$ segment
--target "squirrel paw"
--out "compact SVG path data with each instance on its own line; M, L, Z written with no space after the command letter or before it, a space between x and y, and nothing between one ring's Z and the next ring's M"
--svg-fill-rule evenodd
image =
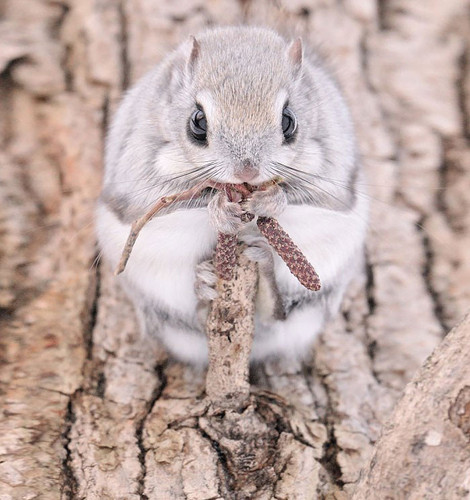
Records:
M285 192L278 184L271 186L265 190L255 191L251 197L242 204L244 209L245 210L258 216L271 217L276 217L284 211L287 205L287 198Z
M196 266L196 272L195 289L197 300L204 302L209 302L218 297L218 294L214 287L218 279L215 270L213 263L210 261L205 261Z
M218 297L218 293L214 287L218 279L215 270L213 263L210 261L205 261L196 266L196 270L195 291L198 301L196 309L197 317L202 329L204 330L211 302Z
M242 235L240 239L248 246L243 252L246 257L250 260L258 263L260 271L265 272L269 272L274 269L274 264L273 251L265 239L262 237L250 235Z
M272 249L263 237L250 235L246 235L241 238L248 246L243 253L249 259L258 263L259 276L258 289L258 296L263 298L257 302L257 313L262 321L269 322L273 320L286 320L286 315L282 300L276 280L274 262L274 255Z
M208 204L208 208L211 222L213 226L219 233L230 234L237 234L245 224L242 220L242 216L245 212L239 202L230 202L225 193L218 192Z

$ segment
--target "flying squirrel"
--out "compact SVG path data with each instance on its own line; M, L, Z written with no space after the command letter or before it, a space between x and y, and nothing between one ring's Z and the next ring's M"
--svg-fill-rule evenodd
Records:
M114 118L107 137L104 180L96 217L98 240L103 255L116 267L133 221L143 215L158 198L188 189L204 180L258 186L276 177L283 180L264 190L255 190L250 198L241 202L230 200L225 192L209 190L196 199L181 201L173 212L160 214L143 227L125 271L118 279L134 304L142 331L159 338L173 357L198 365L207 364L207 345L204 328L209 305L216 295L215 286L217 278L212 260L218 233L235 234L246 244L245 255L258 263L259 276L252 361L260 361L271 357L301 358L307 355L314 340L327 321L338 312L346 288L363 267L368 205L357 189L363 178L350 112L337 85L316 53L305 48L300 39L288 42L271 30L254 27L213 28L187 40L142 78L126 94ZM314 266L323 281L321 291L309 291L300 284L258 230L254 221L246 221L246 212L259 217L275 217Z

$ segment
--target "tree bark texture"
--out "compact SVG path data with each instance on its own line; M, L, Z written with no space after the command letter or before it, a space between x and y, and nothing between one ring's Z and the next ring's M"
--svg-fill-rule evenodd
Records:
M426 362L418 374L406 388L403 397L397 405L390 420L385 427L371 459L370 467L366 467L354 498L468 498L470 486L470 384L470 370L468 341L470 333L470 315L462 323L448 334L440 346Z
M405 387L448 330L464 316L470 297L470 44L469 2L465 0L415 2L403 0L173 0L4 0L0 4L0 204L0 355L0 499L183 499L252 498L256 499L365 498L465 498L470 495L468 417L470 394L468 320L447 337L399 399ZM139 335L133 312L106 263L98 263L93 227L93 208L100 186L104 132L124 90L179 42L209 25L243 23L268 25L313 42L328 59L351 105L367 175L362 194L370 199L371 220L367 252L367 276L351 291L341 314L317 340L309 362L301 364L269 363L253 372L253 394L244 409L222 413L210 409L204 396L204 374L170 360L155 342Z
M219 277L216 286L218 297L212 302L206 325L206 330L208 342L209 361L206 379L206 392L209 399L218 406L225 407L235 407L245 405L250 393L249 372L249 362L254 331L255 301L257 286L257 265L242 254L244 245L238 245L236 252L237 261L231 279L223 279Z

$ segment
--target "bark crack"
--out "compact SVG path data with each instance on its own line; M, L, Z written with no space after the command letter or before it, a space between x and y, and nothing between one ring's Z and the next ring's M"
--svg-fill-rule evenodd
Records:
M457 90L458 108L461 114L463 138L470 139L470 117L468 116L467 101L468 96L466 90L466 78L470 71L469 53L470 48L468 43L465 43L457 65L458 73L456 84Z
M61 486L61 498L65 498L68 500L75 500L78 489L78 480L74 473L72 463L73 462L72 453L70 448L71 438L70 436L73 425L76 419L74 411L74 400L80 389L78 389L74 394L70 396L65 416L65 427L61 437L63 443L63 447L65 451L65 455L62 461L62 469L61 471L63 479Z
M152 411L156 403L159 399L164 391L167 384L167 379L165 371L167 363L166 361L162 364L157 364L154 371L159 384L157 384L147 405L143 416L138 423L136 429L136 442L139 450L138 457L141 468L141 472L138 478L138 488L137 493L142 500L149 500L149 497L145 493L145 482L147 474L146 457L148 449L145 447L144 442L143 434L146 422Z
M70 60L72 51L72 47L68 43L64 42L63 53L61 57L61 66L64 73L65 90L68 92L74 92L74 73L72 70L72 65ZM52 35L57 39L60 40L61 36L61 30L64 23L66 19L70 12L70 6L63 4L60 5L62 12L54 26L52 31Z
M128 28L128 22L126 13L125 8L125 0L121 0L121 1L118 5L118 12L121 30L120 37L120 53L122 73L121 78L121 86L122 90L126 90L128 88L130 81L130 63L128 51L128 41L129 37Z
M62 462L62 467L63 483L61 486L62 495L66 498L72 500L75 498L78 490L79 482L73 471L73 459L72 452L70 448L71 438L71 432L76 419L74 408L74 402L78 394L83 394L87 377L87 366L91 363L93 347L93 331L96 324L98 309L98 302L100 295L100 274L98 266L96 272L90 274L89 292L87 298L85 306L81 314L81 318L83 327L83 341L86 353L86 358L82 367L82 383L69 398L66 414L64 420L65 427L62 436L63 445L65 452L65 456Z
M108 129L109 121L109 106L110 102L109 93L106 93L103 99L103 103L101 109L102 114L101 121L102 140L103 148L104 150L104 146ZM100 260L100 254L98 254L95 260L96 260L97 264Z
M369 323L371 318L375 313L377 305L375 298L375 291L374 268L370 261L369 257L367 254L366 263L366 274L367 278L366 285L366 293L368 308L368 313L365 318L365 322L364 329L366 346L366 352L370 360L370 372L379 386L381 382L379 374L375 368L375 360L377 348L377 341L371 338L369 331Z
M443 335L447 332L447 328L445 318L445 312L443 304L441 302L439 294L435 289L433 285L432 273L434 261L434 251L429 236L424 228L426 217L423 217L417 225L417 229L421 234L422 242L425 254L425 262L422 271L422 275L430 297L433 303L433 309L434 315L440 326Z
M97 262L95 272L90 273L89 293L87 295L88 299L82 314L82 319L84 326L83 332L84 340L84 344L86 348L86 357L87 361L91 361L93 356L93 332L96 325L97 319L100 295L101 295L101 281L100 264ZM96 256L93 261L94 263L96 260Z
M327 431L327 438L323 446L323 450L322 457L319 461L322 465L329 476L332 484L336 485L341 488L346 484L341 479L342 473L341 468L337 460L337 456L341 449L338 445L334 431L334 421L333 421L335 413L333 408L333 404L331 400L331 392L326 381L326 376L319 375L319 379L324 388L327 398L326 416L323 420L323 423Z
M224 494L222 491L222 483L224 486L225 494L229 494L228 486L234 479L228 468L227 459L218 442L212 438L199 426L199 422L197 422L197 429L202 437L208 441L212 448L216 453L219 460L218 465L223 474L223 479L218 475L219 481L217 486L217 490L220 497L224 498Z

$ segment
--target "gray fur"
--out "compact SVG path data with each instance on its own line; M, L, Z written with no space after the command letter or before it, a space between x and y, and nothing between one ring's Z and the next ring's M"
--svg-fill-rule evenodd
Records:
M349 112L337 86L316 56L306 55L299 40L289 43L270 30L250 27L232 27L209 30L185 42L146 75L128 92L116 114L106 143L106 166L97 222L99 239L104 253L112 262L116 261L123 241L131 221L144 213L162 196L184 190L207 178L226 183L239 183L246 176L256 176L249 182L256 185L281 175L285 182L268 193L257 193L243 207L226 199L225 195L209 193L197 200L183 202L176 207L186 221L195 220L200 224L181 229L183 219L174 214L168 215L176 223L168 229L164 212L142 231L122 279L124 287L145 318L146 329L158 334L176 356L188 361L205 362L206 350L202 329L213 284L205 267L195 270L196 265L210 258L217 230L260 237L254 222L246 224L239 219L243 210L259 215L276 216L288 231L293 231L307 255L322 255L320 265L326 278L321 293L307 292L285 272L285 263L253 239L250 255L260 263L260 300L273 317L258 315L253 357L257 359L284 351L286 355L305 353L304 343L312 340L327 319L336 313L345 289L362 264L367 207L357 193L357 184L362 175ZM197 105L202 106L208 122L207 145L199 144L188 135L188 122ZM294 141L286 143L282 131L282 110L287 101L299 123ZM156 247L158 258L146 253L143 240ZM297 317L311 313L303 334ZM196 289L178 289L178 282L190 283L189 272ZM187 243L185 231L191 231L194 249ZM180 263L174 264L175 254L182 253ZM173 264L174 276L168 278L168 270ZM180 341L176 338L178 327L183 332ZM171 296L164 291L168 288L176 291ZM174 242L180 239L185 242L181 247ZM348 238L342 236L345 231L352 232Z

